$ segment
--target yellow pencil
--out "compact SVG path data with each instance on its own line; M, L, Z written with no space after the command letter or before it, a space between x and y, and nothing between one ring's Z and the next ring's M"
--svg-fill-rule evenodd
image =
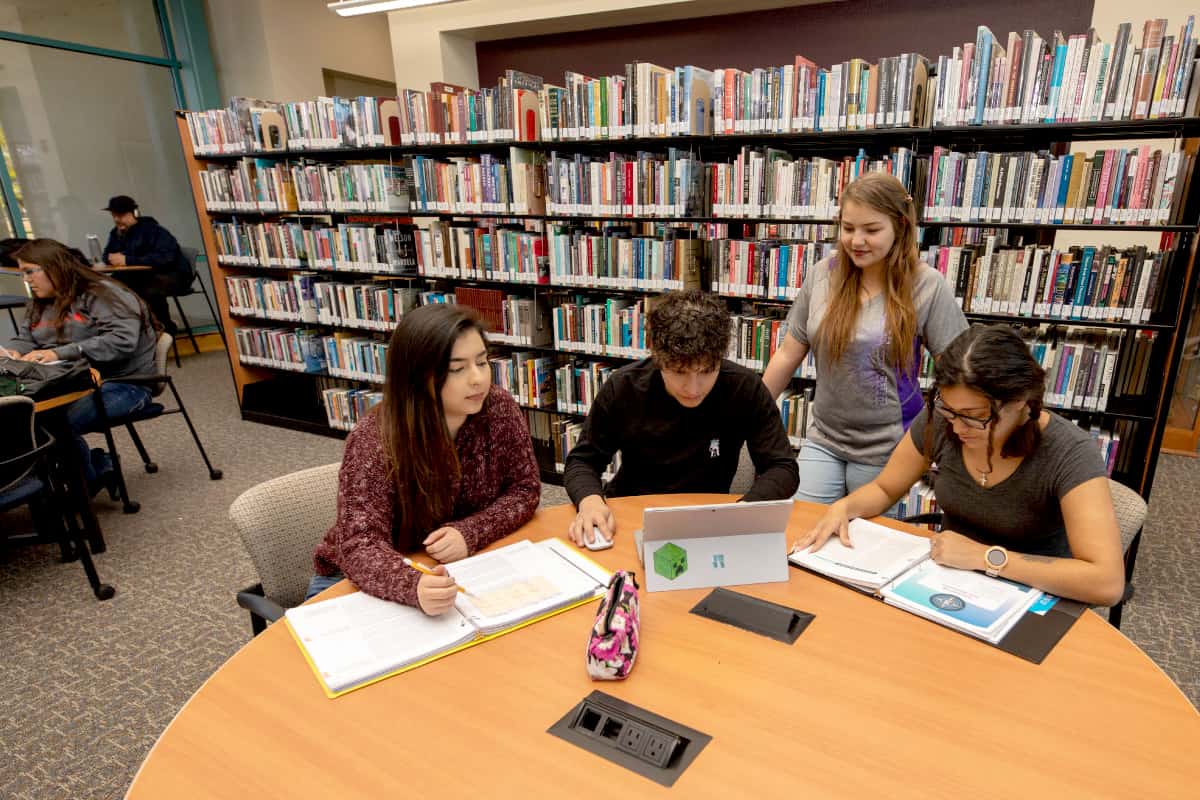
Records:
M403 563L406 565L411 567L424 574L431 575L436 575L436 573L428 567L421 563L413 561L407 557L403 557ZM468 595L474 597L472 593L461 586L457 586L458 591Z

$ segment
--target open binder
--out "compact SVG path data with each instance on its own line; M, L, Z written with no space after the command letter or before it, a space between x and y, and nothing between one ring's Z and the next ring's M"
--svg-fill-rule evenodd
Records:
M604 594L610 574L561 540L551 539L536 543L526 540L446 565L449 573L471 594L459 593L454 609L434 618L415 608L358 592L289 609L285 616L287 625L327 696L332 698L423 665L588 602Z
M849 549L833 536L820 549L789 554L789 562L873 595L896 607L988 643L1034 663L1041 663L1085 608L1082 604L1053 597L1020 583L971 571L941 566L930 560L930 540L858 518L848 524L854 547Z

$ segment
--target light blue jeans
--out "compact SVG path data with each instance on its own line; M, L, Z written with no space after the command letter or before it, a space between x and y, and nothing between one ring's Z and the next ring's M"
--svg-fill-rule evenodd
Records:
M883 466L864 464L844 460L823 447L809 441L804 444L797 458L799 470L799 487L794 497L799 500L828 505L869 483L882 471ZM884 513L888 516L895 516L896 506Z

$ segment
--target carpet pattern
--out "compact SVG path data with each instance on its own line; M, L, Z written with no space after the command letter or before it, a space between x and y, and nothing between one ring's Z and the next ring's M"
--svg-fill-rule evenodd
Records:
M228 506L239 493L268 478L341 459L342 441L240 421L224 353L206 353L186 359L175 378L215 465L224 470L224 480L211 482L179 415L138 426L160 472L145 474L124 431L117 434L132 498L142 503L141 513L127 516L104 496L96 504L109 549L95 559L103 580L117 586L117 597L103 604L93 600L79 563L58 564L56 547L39 545L0 549L0 637L3 667L0 671L0 736L6 756L0 774L0 797L27 800L121 797L157 737L200 684L250 638L247 615L234 604L234 591L256 582L254 570L227 518ZM1194 510L1200 503L1200 461L1166 455L1161 461L1135 581L1137 596L1125 611L1124 632L1156 660L1195 703L1200 702L1200 573L1193 568L1200 553L1200 532ZM19 531L29 523L23 514L0 514L0 532ZM553 505L567 501L562 489L546 486L542 504Z

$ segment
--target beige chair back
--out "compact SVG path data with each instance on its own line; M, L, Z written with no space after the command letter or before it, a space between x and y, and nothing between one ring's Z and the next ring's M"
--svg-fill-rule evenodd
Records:
M240 495L230 507L230 517L258 573L265 595L286 609L298 605L303 601L309 581L313 574L313 551L336 518L339 462L296 472L261 483Z
M1148 510L1147 505L1143 498L1132 489L1116 481L1109 479L1108 483L1116 515L1121 538L1122 552L1127 552L1134 537L1143 527Z

